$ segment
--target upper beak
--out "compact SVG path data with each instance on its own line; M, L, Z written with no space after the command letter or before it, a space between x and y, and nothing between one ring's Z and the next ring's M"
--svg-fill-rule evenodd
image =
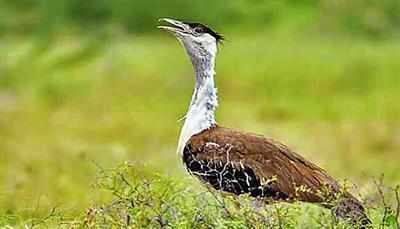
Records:
M166 18L162 18L158 20L161 22L165 22L169 24L171 26L162 26L164 25L157 26L157 28L166 30L167 31L175 33L188 33L189 29L189 26L184 23L173 19Z

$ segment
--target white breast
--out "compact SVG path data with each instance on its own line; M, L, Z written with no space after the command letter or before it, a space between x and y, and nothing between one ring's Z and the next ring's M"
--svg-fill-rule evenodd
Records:
M205 79L203 84L199 86L197 90L195 90L190 107L180 134L178 145L177 152L182 155L185 146L187 142L192 136L201 132L211 127L216 124L214 112L218 105L216 92L216 88L214 88L214 84L213 77L208 77L210 78Z

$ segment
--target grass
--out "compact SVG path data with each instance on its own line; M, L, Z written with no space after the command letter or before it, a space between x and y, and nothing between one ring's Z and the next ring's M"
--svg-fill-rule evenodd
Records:
M155 226L162 222L153 214L166 207L159 201L168 200L181 217L174 217L170 211L165 218L174 226L190 227L192 217L205 217L204 221L222 228L233 226L239 228L246 226L245 220L259 220L251 207L235 208L235 201L225 196L235 220L227 220L223 208L217 206L213 195L200 188L195 180L189 179L175 151L180 125L177 121L184 113L190 98L193 81L191 66L179 44L170 37L130 36L115 34L111 36L76 36L65 34L52 41L42 42L29 38L3 37L0 43L0 160L0 225L55 225L62 222L84 226L85 221L98 222L105 217L108 225L121 223L120 208L139 225L148 221ZM268 32L241 34L226 32L229 39L221 48L217 65L217 84L219 88L221 106L218 111L218 120L223 125L258 132L281 140L309 159L320 165L335 177L356 184L354 192L360 194L370 206L373 219L379 224L385 209L374 181L383 174L385 186L394 187L399 184L400 136L398 118L400 114L399 99L400 45L394 41L376 42L352 39L332 39L321 37L288 36L285 32L275 33ZM147 165L138 171L146 171L155 187L148 192L154 195L155 208L119 206L108 215L87 213L87 209L98 209L102 206L109 206L116 197L115 190L125 192L126 187L110 187L99 182L109 182L115 171L96 182L96 176L101 175L98 168L114 168L125 160ZM309 205L283 205L276 206L294 217L285 217L285 223L304 227L332 222L328 212ZM278 226L275 205L261 209L263 217L271 217L271 225ZM390 188L382 188L388 205L395 210L396 201ZM127 178L142 188L147 188L141 176L128 173ZM252 202L244 197L239 203L247 206ZM205 208L211 213L198 216L198 212ZM165 188L170 188L166 197L160 196ZM204 206L203 196L212 205ZM247 211L253 212L247 217L240 218ZM134 201L138 196L127 196ZM177 200L172 198L181 192Z
M50 209L48 214L42 217L18 221L10 215L6 215L1 218L4 226L12 223L19 227L38 228L47 227L78 228L204 228L338 228L353 228L343 222L335 219L329 211L312 204L289 203L279 203L266 205L247 196L237 197L220 193L193 183L192 179L180 179L155 172L153 168L137 163L130 163L126 162L113 169L106 169L98 167L98 176L93 186L98 191L104 191L112 196L108 201L91 205L86 210L77 216L73 217L66 215L64 211L56 207ZM396 214L398 218L399 211L386 202L389 198L399 197L400 188L391 189L378 182L376 186L377 190L373 195L379 195L376 199L365 201L368 213L376 228L397 228ZM400 204L397 198L397 208ZM390 191L393 196L388 196Z

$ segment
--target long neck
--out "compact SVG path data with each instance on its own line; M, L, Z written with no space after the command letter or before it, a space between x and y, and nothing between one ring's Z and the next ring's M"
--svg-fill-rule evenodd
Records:
M215 88L214 77L215 73L214 69L215 63L215 56L208 56L210 57L198 59L192 58L191 59L195 73L196 81L194 90L188 112L187 111L185 122L181 131L178 147L178 152L183 153L183 148L190 137L202 131L211 127L216 124L215 117L215 111L218 105L217 94L217 89Z
M187 112L186 122L193 122L188 118L201 118L198 124L205 125L205 127L201 130L208 128L215 123L215 117L214 113L217 106L218 106L217 91L214 80L215 70L214 71L215 63L215 57L212 56L200 59L196 59L192 58L192 61L195 73L196 80L193 94L188 113Z

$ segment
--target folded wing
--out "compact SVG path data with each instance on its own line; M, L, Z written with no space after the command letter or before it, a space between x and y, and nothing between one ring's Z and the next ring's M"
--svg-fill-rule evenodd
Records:
M339 184L322 169L302 157L289 149L284 145L278 142L260 135L251 134L223 127L215 126L196 135L192 136L186 145L183 159L189 171L203 181L207 183L216 189L237 194L249 194L252 196L270 198L276 200L284 200L289 201L293 199L310 202L325 202L339 190Z

